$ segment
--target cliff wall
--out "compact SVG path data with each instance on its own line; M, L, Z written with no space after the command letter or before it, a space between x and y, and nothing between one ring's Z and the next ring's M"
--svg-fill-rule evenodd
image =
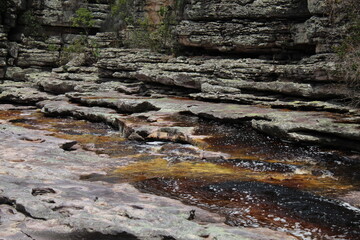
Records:
M328 15L330 6L326 6L326 1L308 0L285 0L263 1L242 0L238 1L216 0L211 1L190 1L185 5L184 18L177 27L177 33L179 41L182 45L202 48L224 52L232 52L262 54L263 53L287 53L296 52L300 54L311 54L328 52L332 52L332 45L338 42L341 32L333 26L329 20Z

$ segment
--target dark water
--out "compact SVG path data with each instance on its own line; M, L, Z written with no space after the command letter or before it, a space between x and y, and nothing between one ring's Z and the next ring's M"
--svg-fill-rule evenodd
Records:
M130 182L142 190L178 199L225 215L227 223L234 226L265 227L286 232L301 239L360 239L360 210L335 199L347 193L360 190L360 154L328 150L313 146L300 146L282 142L256 132L245 124L221 124L192 117L179 115L171 118L175 126L196 126L195 134L209 136L199 143L202 149L229 154L229 159L219 158L204 159L188 145L175 143L157 142L134 142L125 140L115 131L104 124L64 118L49 118L34 110L23 111L0 111L0 119L8 120L16 125L50 131L55 136L68 139L77 140L84 149L94 151L100 154L106 154L115 159L126 159L129 164L110 171L108 176L85 175L83 179L119 182Z

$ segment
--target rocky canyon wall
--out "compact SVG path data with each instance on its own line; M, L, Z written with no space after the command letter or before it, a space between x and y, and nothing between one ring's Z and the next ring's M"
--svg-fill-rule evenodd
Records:
M1 67L0 78L18 80L24 80L24 74L36 71L48 70L60 64L60 51L63 46L71 43L73 39L79 36L83 32L81 28L72 27L71 18L75 16L75 11L81 7L89 9L94 18L94 25L91 29L92 34L96 33L99 39L99 47L108 44L114 40L112 34L105 34L97 33L109 15L110 11L110 5L108 0L89 2L83 1L37 0L31 1L23 0L3 0L2 3L7 6L5 11L1 13L0 31L1 37Z
M288 54L292 52L296 52L300 54L311 54L329 52L333 52L332 45L338 43L341 31L333 26L328 18L329 6L327 6L326 1L308 0L291 0L257 1L251 0L229 1L225 0L199 1L193 0L186 3L184 13L184 19L177 27L176 31L181 45L196 47L223 52L255 53L259 55L265 53L275 53Z
M111 14L111 1L105 0L84 2L84 1L37 0L33 1L17 0L1 0L9 6L1 13L0 42L0 78L24 81L26 73L47 70L59 66L61 58L61 50L83 31L71 26L71 18L79 7L87 7L94 16L95 24L91 29L91 38L95 38L100 49L100 58L97 64L101 78L122 81L127 78L136 81L149 82L194 89L198 98L257 103L266 99L266 103L274 102L270 105L280 105L289 100L334 100L346 98L346 89L332 74L335 69L334 56L334 46L340 43L345 25L330 21L328 1L312 0L221 0L133 1L133 9L136 18L147 18L157 25L161 20L158 13L162 6L176 6L178 15L172 30L176 43L180 48L179 54L188 53L193 57L171 57L164 55L160 57L145 50L126 51L110 48L114 42L122 40L114 30L117 24ZM33 36L39 28L42 32L40 36ZM25 34L32 27L30 37Z
M294 106L294 100L301 101L301 107L306 108L310 105L319 105L313 100L340 100L346 98L347 91L343 83L334 76L335 67L334 56L334 48L341 42L345 24L330 19L328 1L297 0L255 1L248 0L232 1L227 0L207 1L192 0L182 2L180 11L181 17L174 29L177 43L183 51L193 56L191 57L169 57L138 51L123 52L110 50L103 51L101 59L98 63L102 79L129 79L195 89L198 93L192 95L199 98L211 100L225 100L275 106Z

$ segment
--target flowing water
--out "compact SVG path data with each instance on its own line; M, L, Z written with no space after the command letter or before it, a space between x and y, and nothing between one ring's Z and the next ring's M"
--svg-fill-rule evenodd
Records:
M115 182L130 182L142 190L170 197L217 212L226 216L226 222L232 226L266 227L290 233L300 239L360 239L360 210L335 199L350 192L360 190L360 160L358 154L326 150L313 146L299 146L284 142L258 133L245 124L221 124L192 117L179 115L171 119L176 126L196 126L195 135L208 135L200 145L202 149L227 154L229 159L221 157L204 158L196 149L187 144L163 142L138 142L125 140L115 131L104 124L64 118L50 118L35 110L0 111L0 119L8 120L15 125L36 129L48 130L54 136L78 141L83 149L107 155L115 159L125 159L127 163L107 170L109 174L105 176L84 175L82 179Z

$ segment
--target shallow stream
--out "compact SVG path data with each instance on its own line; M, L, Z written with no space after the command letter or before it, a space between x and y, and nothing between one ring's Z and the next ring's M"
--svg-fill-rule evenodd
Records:
M200 150L188 144L173 143L157 141L145 142L128 141L120 136L118 132L104 124L66 118L50 118L35 110L14 110L12 111L0 111L0 119L9 121L15 125L35 129L48 130L50 135L78 141L82 149L88 150L114 158L114 169L106 169L109 175L103 176L86 173L81 178L93 181L130 182L144 191L174 198L224 215L228 224L236 226L259 227L267 227L289 233L299 239L360 239L360 210L336 199L349 193L360 191L360 154L322 149L315 146L299 146L281 141L258 133L245 124L221 124L217 122L207 121L193 117L179 115L170 120L177 126L196 126L195 135L210 135L199 144ZM201 150L220 152L226 157L205 157L201 155Z

